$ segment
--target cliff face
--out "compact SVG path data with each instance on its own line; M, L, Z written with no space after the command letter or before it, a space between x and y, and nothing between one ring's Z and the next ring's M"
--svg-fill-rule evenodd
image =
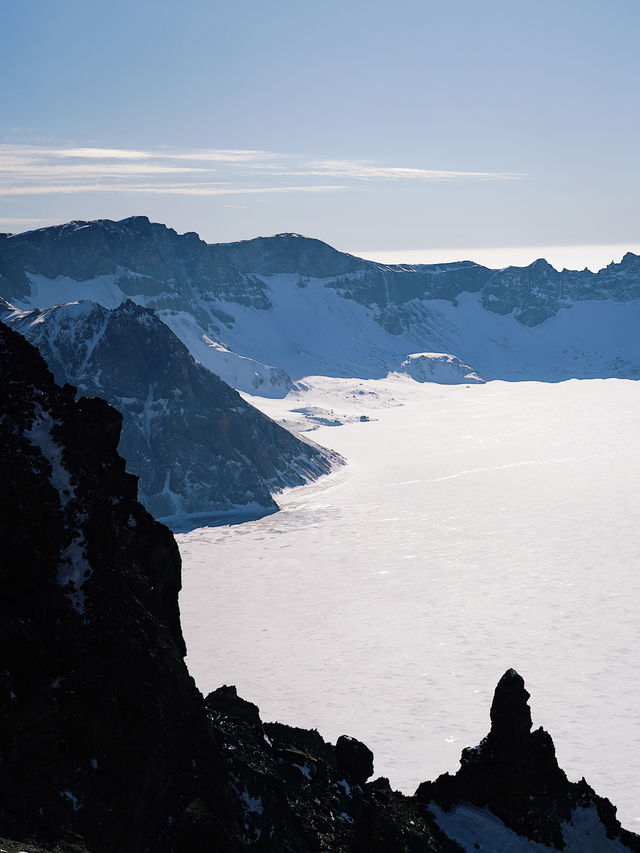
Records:
M447 853L462 849L451 839L466 837L455 810L472 804L490 810L494 826L540 841L544 849L563 848L569 833L576 842L570 851L640 849L639 837L621 831L612 804L597 797L585 782L571 785L556 764L552 741L544 731L530 732L531 720L522 678L510 670L500 682L491 711L492 731L477 749L464 751L459 774L421 785L415 798L393 792L384 778L369 782L374 758L365 745L345 735L329 745L318 733L261 721L257 707L238 697L234 687L223 687L203 699L186 670L177 599L180 585L180 558L172 535L136 501L136 481L116 452L122 418L107 403L93 397L76 400L72 386L57 387L38 352L19 335L0 323L0 542L0 845L3 849L66 853L196 853L240 850ZM463 849L488 849L481 829ZM575 818L579 809L593 816L587 832ZM601 841L589 847L595 831Z
M0 664L0 823L5 834L51 840L78 833L95 850L136 850L165 823L177 781L188 768L194 732L202 728L202 701L183 663L184 647L179 621L180 557L170 532L151 517L136 500L136 478L126 473L123 459L116 454L122 417L106 403L96 398L74 401L74 388L56 386L41 357L21 336L0 324L0 382L2 389L0 432L4 461L0 471L0 618L3 649Z

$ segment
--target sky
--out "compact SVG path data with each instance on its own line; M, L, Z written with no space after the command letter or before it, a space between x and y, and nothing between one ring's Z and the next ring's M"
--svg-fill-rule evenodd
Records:
M484 0L395 0L324 0L322 4L285 0L112 0L108 3L65 0L0 0L0 54L4 72L0 93L0 231L17 232L70 220L146 215L179 231L197 231L207 242L224 242L283 232L318 237L344 251L390 261L473 259L500 265L553 255L556 265L599 267L628 250L640 251L640 62L637 51L640 5L636 0Z

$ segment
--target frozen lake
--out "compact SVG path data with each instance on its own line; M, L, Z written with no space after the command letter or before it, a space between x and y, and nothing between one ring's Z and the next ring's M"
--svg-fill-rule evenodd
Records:
M495 684L509 666L521 672L530 693L534 726L543 725L553 736L559 761L571 780L584 775L597 792L616 803L623 825L640 832L640 445L640 383L620 380L571 381L558 384L496 382L478 386L440 386L398 381L321 380L303 399L259 401L274 418L304 420L287 410L312 405L356 418L363 413L376 420L321 427L308 435L343 454L350 464L316 484L289 491L278 499L283 512L238 526L199 529L177 537L184 563L181 609L190 669L203 693L225 683L236 684L240 694L258 704L263 718L316 729L329 741L346 732L364 741L375 752L375 774L389 776L392 786L411 794L419 782L456 769L462 747L476 744L489 730L489 709Z

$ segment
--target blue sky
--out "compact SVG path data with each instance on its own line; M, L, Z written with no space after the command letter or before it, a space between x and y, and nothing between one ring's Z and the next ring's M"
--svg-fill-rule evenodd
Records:
M279 0L79 2L75 0L0 0L3 84L0 88L0 230L17 231L59 221L145 214L180 231L195 230L209 241L228 241L289 230L319 237L342 249L397 259L410 253L450 258L465 252L520 251L573 247L576 264L590 259L598 247L640 248L638 141L640 137L640 63L637 52L640 6L635 0L530 2L493 0L440 2L333 0L312 4Z

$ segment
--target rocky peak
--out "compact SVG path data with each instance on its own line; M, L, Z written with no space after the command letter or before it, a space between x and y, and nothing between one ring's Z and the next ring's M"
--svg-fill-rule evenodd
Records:
M530 694L526 691L522 677L513 669L509 669L501 678L496 688L490 712L491 729L487 739L487 744L508 753L521 753L526 747L527 741L532 725L531 714L528 702Z
M419 786L415 796L424 803L434 802L448 810L460 803L468 803L488 809L516 832L535 841L560 849L565 847L563 828L571 821L577 809L592 811L605 828L607 838L623 840L633 851L639 849L639 839L622 829L615 816L616 810L609 801L596 795L586 782L571 783L558 765L552 738L543 728L532 731L531 712L528 704L529 696L521 676L510 668L501 678L496 688L490 712L491 730L477 747L463 749L459 770L455 776L444 774L433 782L426 782Z
M527 267L523 269L529 269L538 273L557 273L557 271L545 258L539 258L534 261ZM510 267L510 269L519 269L521 268L515 267Z
M210 246L211 256L216 265L228 270L234 270L238 273L252 273L266 275L273 275L283 273L294 273L304 276L322 278L337 277L373 266L372 263L338 251L320 240L291 233L282 233L268 237L262 237L226 244L215 244Z

